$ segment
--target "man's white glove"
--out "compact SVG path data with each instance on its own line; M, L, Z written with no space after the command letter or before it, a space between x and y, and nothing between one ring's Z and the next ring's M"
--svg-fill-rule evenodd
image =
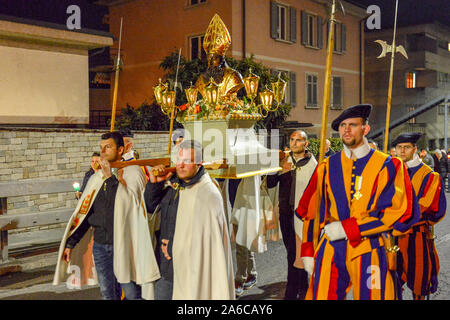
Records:
M336 221L328 224L324 226L324 230L330 241L334 241L344 239L348 238L347 237L347 236L341 222L340 221Z
M304 268L307 272L309 277L312 275L314 268L314 258L312 257L308 257L306 256L301 258L303 262L304 266Z

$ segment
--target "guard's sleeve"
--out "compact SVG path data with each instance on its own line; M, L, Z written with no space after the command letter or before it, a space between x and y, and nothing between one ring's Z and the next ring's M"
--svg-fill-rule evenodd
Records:
M313 257L314 253L313 244L313 232L316 213L317 203L320 202L320 219L319 234L322 227L325 215L325 197L322 191L324 187L324 179L326 168L326 161L317 166L300 200L297 208L295 212L296 217L300 218L303 222L301 253L301 257ZM320 186L319 191L317 187L320 182Z
M378 175L373 187L368 207L368 216L358 220L354 217L341 221L351 245L354 246L358 245L362 237L369 236L394 229L400 232L405 232L415 223L420 219L420 212L418 207L414 202L414 193L411 182L407 173L406 167L400 159L388 157Z
M430 172L425 178L420 189L419 193L421 196L419 200L420 209L422 213L422 220L427 221L431 226L438 222L444 217L446 210L447 205L445 195L444 184L442 179L439 174L435 172Z

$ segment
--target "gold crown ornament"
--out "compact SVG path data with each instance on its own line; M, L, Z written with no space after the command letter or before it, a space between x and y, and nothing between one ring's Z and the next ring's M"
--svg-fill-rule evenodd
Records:
M215 14L211 20L204 37L203 46L206 54L218 54L224 56L228 48L231 44L231 37L229 32L223 21L221 19L218 14Z

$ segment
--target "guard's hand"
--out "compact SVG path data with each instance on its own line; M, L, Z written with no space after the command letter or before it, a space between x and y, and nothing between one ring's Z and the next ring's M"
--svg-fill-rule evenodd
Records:
M78 191L76 191L76 198L79 199L80 199L80 196L81 198L82 193Z
M301 258L303 262L305 271L307 271L309 277L311 277L312 274L314 270L314 259L315 258L306 256Z
M342 240L347 238L346 234L341 222L340 221L336 221L328 224L324 226L324 230L330 241Z
M150 182L153 183L158 183L164 181L168 179L172 176L173 173L172 172L166 173L165 166L163 165L156 165L158 166L154 166L150 172ZM157 173L157 176L155 176L155 173Z
M107 180L109 178L112 176L112 172L109 161L103 158L99 158L95 161L98 162L100 164L103 174Z
M66 262L67 263L69 263L71 257L71 253L72 249L70 248L65 248L63 253L62 260Z
M161 247L162 253L163 251L164 256L167 260L171 260L171 258L168 253L168 246L169 240L165 239L162 239L161 242L162 242Z

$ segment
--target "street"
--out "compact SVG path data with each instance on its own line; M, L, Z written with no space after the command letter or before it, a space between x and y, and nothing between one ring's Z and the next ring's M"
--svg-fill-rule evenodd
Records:
M0 300L97 300L101 298L98 286L80 290L67 289L65 284L55 286L51 284L55 265L53 264L48 266L24 272L11 273L0 277ZM258 275L258 284L244 293L240 300L260 300L283 299L286 281L287 267L286 254L284 246L281 240L277 242L269 242L267 252L260 254L256 254L256 260ZM439 286L437 292L430 297L431 300L450 300L450 219L448 213L441 222L435 226L436 240L436 246L440 260ZM411 300L412 296L409 289L404 286L404 300ZM446 193L447 203L450 203L450 194ZM56 254L52 254L48 259L56 259ZM352 299L350 293L347 299Z

